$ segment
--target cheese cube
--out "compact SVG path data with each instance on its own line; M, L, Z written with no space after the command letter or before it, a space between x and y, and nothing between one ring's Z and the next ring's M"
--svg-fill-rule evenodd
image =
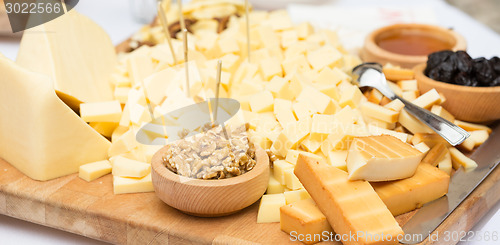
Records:
M271 223L280 221L280 207L286 205L286 200L283 194L267 194L262 196L257 217L257 223Z
M347 165L346 161L348 153L348 151L347 150L343 150L339 151L333 150L334 151L329 151L327 155L327 162L331 165L342 170L347 172Z
M295 122L297 121L292 111L292 102L288 100L284 100L278 98L274 100L274 113L276 117L276 118L283 128L284 128L290 124Z
M277 76L283 77L283 71L279 60L275 58L270 58L268 59L262 60L259 65L260 71L262 75L264 80L269 81L272 77Z
M117 126L119 127L116 127L111 136L111 140L112 142L116 142L121 136L129 130L129 128L127 127L121 126Z
M426 203L430 202L443 196L448 192L449 181L450 179L449 175L435 167L425 164L418 165L418 167L414 175L406 179L386 182L381 182L371 183L374 189L390 211L395 216L408 212L420 207Z
M297 98L297 101L310 101L318 113L325 114L334 114L336 111L340 109L340 108L337 102L331 99L331 98L312 87L307 86L302 89L302 91Z
M270 91L272 93L273 97L283 99L289 100L293 99L291 92L289 89L288 85L288 81L284 78L278 76L274 76L265 86L266 86L266 90Z
M307 59L311 66L316 70L320 70L326 67L328 67L332 68L337 65L340 61L342 56L341 53L334 48L330 46L325 46L317 50L310 52L307 53Z
M286 156L285 160L289 163L295 165L299 156L299 154L302 154L312 158L316 158L321 161L321 157L317 155L312 153L299 150L289 150L286 155Z
M298 35L296 30L290 30L282 32L281 39L281 46L282 48L286 48L290 46L292 44L298 41Z
M489 135L487 131L488 130L476 130L474 131L470 131L470 136L469 138L473 139L476 147L482 144L488 139Z
M370 102L366 102L361 105L361 110L364 115L377 119L390 123L393 123L397 122L399 117L399 113L395 111L391 110L379 105Z
M343 91L342 91L339 103L341 107L344 107L348 105L352 108L356 108L360 103L361 101L361 97L363 96L361 92L357 86L350 86Z
M283 193L284 191L284 186L274 177L274 173L273 170L270 176L266 192L266 194L276 194Z
M402 97L403 96L403 92L397 84L393 82L387 81L387 84L392 90L395 94Z
M460 127L467 131L484 130L485 130L489 133L493 132L492 131L491 128L488 127L484 125L465 122L459 120L455 120L454 123L455 124Z
M438 164L449 151L448 152L447 146L443 143L438 143L430 149L430 150L426 155L421 162L421 163L425 163L434 166L434 167L438 165Z
M300 54L291 57L287 57L281 64L285 75L293 74L295 72L303 72L311 69L309 64L304 54Z
M377 90L375 89L373 89L365 93L365 97L369 100L368 101L376 104L380 104L381 101L384 96Z
M449 147L449 151L451 155L453 167L454 169L458 169L461 166L463 166L466 172L474 169L477 167L477 163L473 160L464 155L464 154L452 146L450 149Z
M294 168L292 164L284 160L278 160L273 162L273 170L274 178L282 185L286 185L285 174L286 170L288 169L292 169Z
M349 234L359 234L358 231L363 231L363 235L357 237L356 244L390 244L389 240L382 243L382 241L375 242L366 234L379 234L383 232L384 236L396 237L404 234L402 230L390 212L368 182L359 180L355 181L348 180L348 173L322 162L300 155L294 172L318 206L321 211L326 217L329 223L335 228L335 232L341 236L349 236ZM374 219L378 222L373 223Z
M288 233L293 236L303 238L302 241L306 244L313 244L321 241L323 232L334 232L323 214L312 199L308 199L306 200L298 201L280 208L280 220L281 230Z
M394 100L383 106L386 108L394 111L399 112L405 107L404 103L402 102L398 99Z
M414 79L414 71L410 69L404 69L395 67L385 66L383 68L383 72L385 76L388 80L394 81L403 80L409 80Z
M276 141L274 141L273 146L276 149L279 156L285 156L289 149L295 149L302 140L306 138L310 131L311 126L311 122L310 118L305 120L300 120L287 126L279 135Z
M141 105L137 104L131 104L129 108L129 110L130 122L131 122L136 125L140 125L144 123L150 122L152 120L151 115L148 109L145 107Z
M320 71L318 75L313 81L314 82L322 84L330 84L337 85L341 82L344 81L348 81L350 80L348 75L341 70L339 68L335 67L332 69L328 68L330 67L325 67Z
M320 149L323 139L312 138L309 134L300 144L301 148L302 148L308 151L309 152L314 153L318 151Z
M80 166L79 169L79 177L89 182L94 180L107 174L111 173L112 167L108 160L102 160L104 161L100 161L86 164Z
M304 22L295 26L295 30L297 31L297 35L299 39L305 39L309 36L314 33L314 27L308 22Z
M113 186L114 194L136 193L147 192L153 192L154 188L152 182L151 174L149 174L144 177L140 178L132 178L116 176L113 176Z
M448 151L441 160L438 164L439 169L443 171L449 175L450 176L451 176L452 168L452 161L450 152Z
M271 112L273 111L273 107L274 99L270 91L263 91L261 92L256 94L251 97L250 102L250 107L253 112L261 113L264 112Z
M315 113L312 117L311 129L310 134L312 139L321 140L326 138L329 134L333 133L336 128L336 123L338 123L339 122L335 120L336 117L332 115L316 114Z
M294 170L293 168L289 168L284 171L285 177L285 183L287 188L291 190L297 190L303 188L302 184L300 182L293 172Z
M116 87L114 91L114 98L120 102L121 104L125 104L126 103L128 99L128 95L130 90L130 88L126 87Z
M222 61L222 70L230 73L233 74L236 70L239 64L239 61L240 57L236 55L232 54L227 54L223 56L219 59Z
M297 190L287 191L283 193L285 197L286 201L286 204L289 204L294 203L298 201L307 199L311 199L311 197L304 188L299 190Z
M373 118L363 115L362 117L366 123L368 125L372 125L377 127L386 129L393 130L396 128L396 123L390 123Z
M340 99L340 93L336 85L331 84L329 85L316 85L315 87L322 93L337 101L341 100Z
M108 138L110 138L115 130L118 126L118 123L114 122L93 122L89 123L89 125L102 135Z
M421 95L421 96L411 102L414 104L425 109L430 109L433 105L440 104L441 102L441 98L437 91L434 89L432 89L427 92Z
M412 176L415 172L417 167L422 159L424 154L411 146L392 136L384 135L382 136L375 136L355 138L350 146L347 158L347 166L350 180L356 180L361 179L371 181L384 181L402 179Z
M431 112L451 122L453 122L455 119L453 115L447 111L441 106L437 105L433 105L431 109Z
M141 54L134 54L130 56L129 56L127 61L128 69L133 84L136 85L142 83L143 80L154 72L154 68L152 60L150 56L149 55Z
M111 146L108 151L108 154L110 157L125 153L131 150L136 147L138 143L136 140L135 134L133 129L129 129L113 142L112 142Z
M141 178L149 174L151 166L149 164L142 162L125 158L125 157L118 156L114 159L113 164L113 168L112 172L113 176L128 177Z
M423 142L420 143L416 144L418 145L414 145L414 148L425 154L430 150L430 147L428 146Z
M419 91L403 91L401 97L406 100L409 101L413 101L418 97L420 96Z
M122 109L119 101L109 101L105 102L98 102L84 103L80 104L80 114L83 120L87 122L120 122L121 115L122 113Z
M397 81L397 85L402 89L400 90L407 91L418 91L417 80L412 79L414 80L403 80Z
M314 112L315 113L316 113L315 109L311 103L307 101L298 101L293 104L292 107L295 117L299 120L303 120L310 119Z
M375 136L384 135L390 135L397 138L403 142L405 142L406 143L408 141L409 135L405 133L398 132L382 128L372 125L368 125L368 130L371 134Z
M414 134L419 133L433 133L432 129L431 129L406 111L405 110L401 110L399 116L399 123L412 133Z
M412 137L411 141L413 145L416 145L422 142L423 142L427 145L432 148L433 147L437 144L440 143L447 145L445 146L450 146L448 142L443 138L437 134L435 133L417 133Z

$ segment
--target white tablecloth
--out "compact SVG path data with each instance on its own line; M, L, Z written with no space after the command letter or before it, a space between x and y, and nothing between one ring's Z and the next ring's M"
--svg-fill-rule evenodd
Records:
M357 26L360 31L381 23L379 21L365 22L365 28L362 28L364 20L361 16L357 17L351 14L344 14L345 18L340 20L330 13L340 10L330 9L330 7L340 7L347 12L354 7L390 7L387 9L396 9L414 12L428 22L434 22L446 27L452 27L467 38L469 48L469 52L473 57L482 56L490 57L494 55L500 55L500 39L499 35L460 11L448 5L444 1L424 0L408 0L404 1L394 0L381 0L375 1L362 0L329 1L328 6L323 6L319 8L303 6L289 6L294 21L308 20L320 26L341 29L344 25ZM105 244L95 240L81 236L0 215L0 244L4 245L39 244L55 245L60 244ZM135 22L130 14L127 1L119 0L87 0L79 2L75 9L88 16L102 26L110 35L113 43L117 44L124 40L141 27L141 24ZM472 230L480 235L496 232L500 232L500 203L497 203ZM19 44L19 40L0 37L0 52L11 59L15 59ZM498 241L494 242L478 241L474 242L464 242L461 244L498 244ZM349 44L354 48L362 42L358 39ZM431 8L431 12L426 11Z

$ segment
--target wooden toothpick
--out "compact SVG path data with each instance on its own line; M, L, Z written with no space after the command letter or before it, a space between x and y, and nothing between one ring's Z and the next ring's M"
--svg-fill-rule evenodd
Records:
M182 29L183 37L184 58L185 64L185 68L186 86L186 91L187 97L190 97L190 91L189 76L188 57L188 32L186 28Z
M178 6L179 15L179 19L181 30L184 30L186 28L185 23L184 17L183 14L182 0L177 0Z
M214 112L213 119L216 123L217 122L217 118L219 101L219 93L221 81L221 75L222 61L220 60L218 60L217 65L216 84L215 93L216 98L215 99L215 109L212 111Z
M249 14L249 7L248 0L245 0L245 11L246 27L247 45L247 57L249 64L251 60L250 53L250 49L251 45L250 42L250 31Z
M158 15L164 31L171 54L173 58L174 65L177 65L177 59L173 48L170 31L169 31L167 18L163 8L162 5L163 0L158 0L157 6L158 8Z

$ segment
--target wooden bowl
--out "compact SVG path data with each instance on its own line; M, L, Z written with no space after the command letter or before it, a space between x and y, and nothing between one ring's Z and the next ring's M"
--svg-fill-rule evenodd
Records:
M438 81L431 79L424 74L426 63L414 67L415 77L418 82L418 86L421 93L424 93L434 88L439 92L443 93L446 98L443 107L455 116L457 119L470 122L489 122L500 119L500 86L494 87L475 87L456 85Z
M383 64L389 63L406 68L412 68L416 65L426 62L428 55L405 55L391 52L384 49L379 46L378 43L381 39L392 35L413 34L420 34L443 41L449 45L450 49L454 51L466 49L466 43L465 38L452 30L443 28L438 26L421 24L395 24L378 29L370 33L366 38L363 49L361 51L361 58L366 62L377 62Z
M203 180L184 177L177 174L166 168L163 164L162 157L168 148L168 145L158 151L153 157L151 162L152 168L152 180L156 195L163 201L170 206L190 215L205 217L212 217L228 215L236 212L256 202L265 192L268 184L269 174L269 159L267 153L261 148L256 148L256 164L254 168L246 173L239 176L218 180Z

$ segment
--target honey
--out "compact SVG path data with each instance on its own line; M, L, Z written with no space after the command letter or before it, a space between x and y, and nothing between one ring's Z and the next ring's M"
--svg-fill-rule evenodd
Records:
M405 55L426 56L434 52L442 50L448 50L452 48L452 44L444 40L438 38L434 36L428 34L417 32L400 32L398 33L392 33L392 35L380 36L376 42L379 47L390 52Z

